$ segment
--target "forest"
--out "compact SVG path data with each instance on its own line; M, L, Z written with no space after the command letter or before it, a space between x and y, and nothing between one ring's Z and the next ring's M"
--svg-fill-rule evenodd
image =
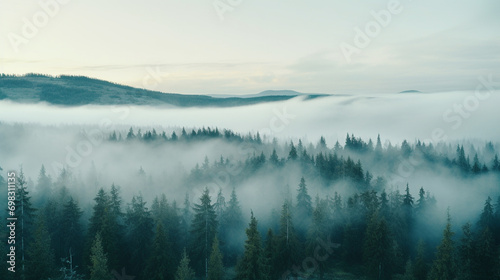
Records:
M15 172L16 273L9 273L8 254L2 253L0 279L138 279L218 279L265 280L288 279L500 279L500 144L480 140L428 143L417 139L394 144L378 135L375 140L360 138L348 133L344 140L328 144L324 136L314 141L270 139L257 133L240 134L227 129L211 128L180 128L164 131L142 126L110 130L88 155L75 148L79 160L74 156L64 164L54 164L56 156L49 147L37 167L13 157L19 147L15 139L54 139L51 145L58 146L56 137L70 137L75 145L89 137L88 130L71 127L44 127L43 131L53 131L40 136L34 126L1 124L3 140L3 159L10 158L9 162L1 161L0 185L7 187L11 172ZM9 251L9 228L4 226L0 230L4 253ZM5 221L10 213L7 206L0 216ZM1 191L0 200L7 202L7 191Z

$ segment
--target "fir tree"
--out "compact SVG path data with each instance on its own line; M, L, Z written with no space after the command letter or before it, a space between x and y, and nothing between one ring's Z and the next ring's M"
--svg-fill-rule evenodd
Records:
M210 254L210 247L216 234L218 223L216 214L214 209L214 205L211 203L211 199L208 188L205 189L200 199L200 204L195 204L194 208L194 218L193 218L190 232L191 236L191 244L190 249L191 255L196 272L201 275L203 274L207 275L208 263L208 258Z
M185 249L184 248L183 256L181 260L175 276L175 280L194 280L195 278L195 272L189 267L190 260L187 254Z
M454 245L452 238L454 234L451 229L451 219L449 213L448 214L447 223L444 231L443 232L443 238L439 246L437 247L436 258L433 263L431 271L429 276L431 280L450 280L455 278L456 274L455 252Z
M298 229L297 231L299 240L303 242L305 241L305 237L308 229L310 227L312 212L311 198L308 193L307 188L304 177L302 177L297 191L297 203L295 209L295 213L294 220L296 225Z
M269 279L278 279L280 275L279 276L279 271L277 267L279 263L277 248L277 239L272 230L273 229L268 229L267 236L266 234L266 239L264 251L264 255L266 266L266 271L269 276Z
M126 219L126 223L128 230L128 241L131 251L130 262L129 266L134 274L138 276L145 266L145 263L150 255L151 236L153 236L153 221L151 217L150 212L146 206L146 203L143 199L142 195L134 196L127 210Z
M267 278L265 262L264 255L262 250L261 243L260 234L257 229L257 221L254 216L252 211L251 216L251 220L249 226L246 230L247 239L245 242L245 250L244 254L242 258L239 262L237 266L237 279L256 280L265 280L269 278Z
M389 236L389 230L384 219L380 219L377 210L371 217L367 227L365 236L363 257L366 269L366 274L373 279L381 279L380 277L386 279L390 277L390 270L389 266L391 253L390 250L392 243Z
M207 280L219 280L223 279L224 275L223 258L221 251L219 249L219 242L217 238L218 237L214 237L211 254L210 256L208 268L208 276Z
M243 251L243 245L237 240L243 240L245 235L243 217L242 212L234 187L231 193L231 197L229 201L228 206L223 214L223 219L221 219L220 235L224 241L224 245L222 247L224 257L226 265L235 265L237 258Z
M293 143L294 142L291 142L291 146L288 157L289 160L296 160L298 156L297 151Z
M102 246L102 242L99 232L95 238L91 250L91 255L90 280L108 280L112 278L111 273L110 275L107 260L107 255L104 251Z
M171 253L171 247L166 233L164 230L163 224L159 222L156 229L155 237L153 241L152 250L151 254L148 260L144 274L146 279L157 280L167 279L171 279L174 277L173 273L174 269L172 256L168 255Z
M80 209L76 202L75 202L71 196L70 199L63 207L62 216L62 220L60 226L62 240L58 241L62 243L62 247L65 253L72 251L75 255L75 258L71 260L73 262L77 264L81 263L81 259L82 247L83 239L82 228L80 221L83 212Z
M50 246L51 242L49 233L46 227L44 222L43 217L39 217L37 223L34 238L34 240L28 249L27 255L30 257L26 264L26 279L31 280L39 280L50 279L50 277L54 275L55 270L54 263L54 254Z
M298 264L301 255L300 248L300 244L297 238L294 226L292 221L292 217L291 208L288 200L285 201L282 207L280 222L280 230L278 238L278 249L277 247L279 261L278 268L282 274L283 273L291 269L293 265Z
M428 270L428 266L426 262L426 256L425 258L426 250L425 243L422 239L418 242L417 249L417 253L413 266L413 270L412 272L414 276L415 280L423 280L427 279Z
M463 234L458 247L458 257L457 261L458 265L458 278L462 280L469 280L474 279L473 269L475 258L475 247L473 235L470 223L466 223L462 228Z

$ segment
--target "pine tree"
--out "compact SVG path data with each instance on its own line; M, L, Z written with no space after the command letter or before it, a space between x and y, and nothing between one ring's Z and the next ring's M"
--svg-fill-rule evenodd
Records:
M70 199L63 207L62 216L60 227L62 240L58 241L62 243L63 252L73 252L75 256L71 261L77 264L81 263L81 259L80 255L82 251L83 236L82 231L82 227L80 221L83 212L80 209L71 196Z
M484 231L487 228L491 229L495 227L495 220L492 203L491 204L492 199L488 195L488 197L484 205L483 211L480 216L480 218L478 222L478 227L480 232Z
M173 273L174 269L173 260L169 254L171 253L171 247L166 233L163 226L161 221L157 224L155 236L152 247L152 251L147 263L144 273L146 279L157 280L167 279L171 279L174 277Z
M425 212L426 208L426 204L425 191L422 186L419 191L419 197L417 201L417 205L416 208L419 213L421 213Z
M418 243L417 248L417 253L413 266L413 270L412 272L415 278L415 280L423 280L427 279L428 270L428 266L426 262L425 251L426 250L425 246L425 242L421 239Z
M221 251L219 249L219 242L217 237L215 237L213 241L212 247L212 251L210 256L208 268L208 276L207 280L219 280L223 279L224 275L223 258Z
M191 239L190 254L192 258L194 267L196 272L201 275L206 275L208 268L208 258L210 254L210 247L216 234L218 223L216 214L214 209L214 205L211 203L211 199L208 188L205 189L200 199L200 204L195 204L194 209L194 216L191 227Z
M319 241L326 240L327 236L327 230L326 225L328 224L327 209L327 203L324 199L320 201L317 197L317 202L313 214L311 226L308 232L306 244L306 255L311 256L315 256L318 262L319 279L323 279L324 274L327 266L326 259L323 259L325 256L321 255L320 260L317 250ZM329 257L328 253L325 257Z
M112 278L111 273L110 275L107 260L107 255L104 251L102 246L102 242L99 232L95 238L91 250L91 255L90 280L108 280Z
M183 256L181 260L175 276L175 280L194 280L195 278L195 272L189 267L190 260L187 254L185 249L184 248Z
M289 160L296 160L298 156L297 151L293 143L294 142L291 142L291 146L288 157Z
M25 273L25 267L24 265L27 245L30 241L32 237L33 229L33 224L35 216L36 209L32 205L31 201L31 197L27 189L27 183L22 167L16 177L16 194L15 203L16 207L15 216L17 218L16 227L16 243L20 242L17 248L21 247L20 248L20 252L21 264L19 269L21 277L24 277Z
M256 280L265 280L269 278L267 278L264 254L261 245L261 241L260 234L257 228L257 221L254 216L252 211L249 226L246 230L247 239L245 242L245 250L244 254L242 258L239 262L237 266L237 279Z
M454 243L452 239L454 234L451 229L451 219L449 213L448 214L447 223L444 231L443 232L443 238L439 246L437 247L436 258L433 263L431 271L429 277L430 280L450 280L455 278L456 274L456 265L455 260Z
M380 277L386 279L390 277L390 270L389 266L391 253L390 250L392 243L389 236L389 230L384 219L380 219L378 211L375 211L371 217L367 227L365 236L363 258L366 269L366 274L373 279L380 279Z
M458 247L458 257L457 261L458 265L458 278L461 280L469 280L474 279L473 269L475 258L475 247L473 235L470 223L466 223L462 228L463 234L462 238Z
M297 191L297 203L295 209L295 214L294 218L295 224L297 228L298 237L301 242L305 241L307 230L310 226L311 222L312 211L311 198L308 193L307 188L304 177L302 177Z
M52 181L50 177L46 175L46 170L44 165L43 164L40 170L37 182L36 191L37 189L37 201L41 204L45 203L48 199L50 196L52 192Z
M51 242L49 233L46 227L44 222L43 217L39 217L37 223L33 242L29 247L27 253L29 259L26 264L26 279L31 280L41 280L48 279L53 276L55 271L54 260L54 254L50 246Z
M274 166L278 166L279 162L279 159L277 154L276 149L273 149L273 151L271 155L269 160Z
M272 230L269 228L266 236L266 240L264 250L264 258L266 265L266 271L268 276L269 274L269 279L278 279L280 276L277 267L279 263L278 257L277 246L277 239Z
M182 211L180 218L179 228L180 236L179 242L179 246L183 246L180 248L185 248L189 245L188 242L190 239L190 225L192 221L191 204L189 200L189 196L186 192L184 202L184 206L181 211Z
M292 220L292 216L290 204L286 199L282 207L280 222L280 230L278 238L278 257L279 261L278 266L281 274L291 269L293 265L298 264L301 254L301 247L296 235L295 229Z
M493 237L490 228L486 226L480 233L479 237L475 243L476 247L475 264L475 269L474 273L475 279L479 279L483 280L492 279L491 277L495 274L496 256L498 249L495 247Z
M477 175L477 174L481 173L481 166L479 162L478 156L479 155L475 154L474 158L473 162L474 161L472 168L472 173Z
M495 155L492 165L492 166L491 170L494 171L500 172L500 162L498 158L498 155Z
M226 265L231 266L236 264L237 257L243 252L243 247L240 240L244 240L245 236L243 217L242 212L234 187L231 193L231 197L229 201L228 206L223 213L223 219L221 219L220 234L221 238L224 242L222 249Z
M153 221L151 217L150 212L146 206L146 203L143 199L142 195L134 196L127 210L126 219L126 223L128 230L128 243L131 249L130 263L129 266L132 274L139 275L145 266L145 263L150 255L151 243L151 236L153 236Z

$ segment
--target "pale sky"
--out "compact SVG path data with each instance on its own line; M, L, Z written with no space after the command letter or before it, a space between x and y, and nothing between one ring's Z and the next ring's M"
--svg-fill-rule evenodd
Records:
M52 0L30 1L0 0L0 73L21 74L31 72L58 75L84 75L137 87L176 93L222 94L251 94L270 89L290 89L308 93L350 93L397 92L411 88L427 92L461 90L473 90L478 83L477 77L487 75L500 76L500 0L465 1L461 0L430 1L426 0L370 1L353 0L349 1L247 0L155 0L145 1L115 0ZM219 9L231 8L217 11L213 4L218 4Z

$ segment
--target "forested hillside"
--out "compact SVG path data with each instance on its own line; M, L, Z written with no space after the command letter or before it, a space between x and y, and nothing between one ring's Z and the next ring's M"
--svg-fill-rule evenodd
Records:
M13 169L3 170L0 185L7 186L8 172L16 172L16 242L24 241L24 250L18 245L16 274L7 273L7 255L0 256L3 264L0 279L133 279L126 276L145 279L304 279L500 279L500 168L498 143L488 142L425 143L418 140L394 144L389 141L362 139L349 133L343 142L327 143L323 137L312 143L297 139L286 141L266 138L257 133L244 135L218 128L183 128L169 131L132 127L127 130L110 131L87 157L75 149L83 159L77 165L63 164L61 170L49 159L35 172L27 172L22 161ZM3 125L3 136L12 135L14 130L25 139L32 133L29 125L25 127ZM192 157L190 153L198 155L198 161L169 166L169 162L181 162L183 156ZM147 159L133 153L135 149L157 155ZM84 130L75 133L75 139L88 139ZM0 229L2 240L7 240L8 227ZM6 138L3 148L15 144ZM165 166L157 172L149 162L154 162L154 166ZM0 200L7 201L6 192L2 192ZM2 219L10 213L3 210ZM112 152L101 157L104 150Z

